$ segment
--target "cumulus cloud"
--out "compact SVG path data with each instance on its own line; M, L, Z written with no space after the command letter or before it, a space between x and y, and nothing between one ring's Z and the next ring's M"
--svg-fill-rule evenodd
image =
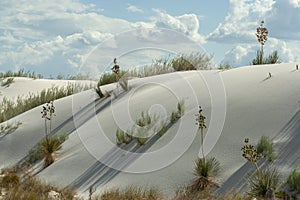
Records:
M255 34L261 20L265 20L265 25L269 31L269 39L265 47L266 50L278 50L282 62L294 62L299 60L299 48L294 45L295 43L299 44L300 34L300 26L297 25L300 20L300 0L264 0L266 1L256 0L251 1L245 0L230 0L230 6L228 14L223 22L219 24L217 28L205 38L209 41L214 41L220 43L227 43L235 45L234 48L227 52L223 61L236 66L248 65L255 56L256 52L259 48Z
M199 33L199 22L196 15L191 14L179 16L172 16L164 12L156 11L156 17L154 17L148 22L131 22L121 19L108 17L101 15L101 11L92 4L83 4L78 1L68 0L61 2L58 0L39 1L33 0L22 1L16 0L4 0L0 2L1 13L0 14L1 19L0 24L0 63L11 68L38 66L45 68L51 66L54 75L62 71L71 71L78 68L85 60L89 54L97 45L101 44L106 47L107 52L101 52L100 57L105 53L110 56L116 56L125 52L116 52L117 47L121 45L126 45L131 48L135 47L134 42L152 46L159 43L173 45L175 39L166 35L154 30L162 27L175 30L194 41L199 42L204 42L203 38ZM138 30L136 35L137 41L128 41L126 37L120 43L120 36L118 41L114 40L114 37L131 30ZM139 8L128 5L128 10L140 12ZM151 28L151 31L143 31L143 29Z
M127 10L131 12L134 12L143 13L143 10L133 5L128 5Z
M153 9L157 14L158 16L154 18L157 27L166 28L168 28L183 33L189 37L193 40L199 42L199 44L201 44L205 43L205 41L204 37L200 35L199 30L199 21L197 15L193 14L186 14L179 16L172 16L158 9Z

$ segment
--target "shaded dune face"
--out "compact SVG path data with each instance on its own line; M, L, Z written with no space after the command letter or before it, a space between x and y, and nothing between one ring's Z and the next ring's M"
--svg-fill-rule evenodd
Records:
M69 139L63 143L62 148L56 157L56 161L37 175L60 186L74 186L81 192L86 192L90 186L95 185L99 193L111 187L124 187L130 185L141 185L158 187L166 194L172 194L180 186L190 183L194 177L193 173L194 161L199 156L200 144L200 138L195 120L199 104L204 109L204 113L207 119L207 126L215 126L211 121L212 107L219 104L212 105L212 92L208 90L205 73L200 74L194 71L165 74L153 77L129 80L129 86L133 87L126 93L121 92L106 99L96 100L93 91L82 92L71 97L67 97L56 101L56 115L53 126L57 132L65 132L69 134ZM254 170L252 165L246 163L242 156L240 150L246 137L250 139L254 144L264 135L269 136L273 141L278 156L274 164L285 175L300 161L298 156L300 149L297 145L300 141L299 133L300 83L300 73L295 71L295 64L272 65L243 67L226 71L212 71L208 72L220 76L224 84L226 104L226 115L223 128L212 149L208 154L219 160L221 167L221 173L218 179L220 187L217 191L221 194L232 189L239 191L245 190L243 177ZM177 101L185 99L185 114L177 123L171 126L163 137L157 137L152 144L141 148L134 143L128 145L123 149L114 146L117 128L129 129L144 110L152 113L158 113L159 117L168 117L176 107ZM18 129L0 140L0 162L4 166L13 165L25 156L29 149L43 138L43 122L40 118L39 107L15 117L23 123ZM174 142L177 146L168 151L163 150ZM104 91L115 88L114 84L103 87ZM128 151L141 151L138 156L131 155ZM153 166L153 170L142 171L149 166ZM33 80L25 83L34 87ZM151 160L150 154L156 155L155 159ZM134 174L134 170L143 172ZM268 78L270 72L273 76Z

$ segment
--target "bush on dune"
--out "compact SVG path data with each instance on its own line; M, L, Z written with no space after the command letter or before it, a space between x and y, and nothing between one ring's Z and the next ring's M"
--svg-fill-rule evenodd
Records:
M257 152L259 156L263 157L268 159L268 161L273 162L275 160L276 156L274 150L272 141L266 136L262 136L257 145Z
M10 119L20 114L38 106L51 101L61 98L86 90L93 88L93 86L91 85L69 84L65 87L54 87L47 89L42 90L39 94L31 94L26 98L24 98L20 96L18 96L16 102L12 100L10 100L5 97L3 98L1 103L0 104L0 123Z
M296 168L292 170L287 179L287 181L286 181L291 190L296 191L298 193L300 193L300 173Z
M114 189L107 191L104 192L99 199L104 200L121 200L119 199L126 200L161 200L163 199L161 194L159 190L155 189L146 189L139 187L135 187L131 186L124 189Z

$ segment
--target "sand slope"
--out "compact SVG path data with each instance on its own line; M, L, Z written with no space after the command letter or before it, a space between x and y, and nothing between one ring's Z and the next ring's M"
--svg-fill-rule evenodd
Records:
M215 138L216 144L209 155L214 156L220 161L222 169L219 179L221 188L217 191L221 194L232 189L236 190L243 189L243 176L254 168L242 158L240 150L245 137L249 137L251 142L256 143L263 134L273 138L278 155L278 159L275 163L284 175L300 161L300 148L296 146L300 143L299 126L300 88L298 84L300 80L300 72L295 70L295 63L285 64L243 67L226 71L193 71L168 74L140 79L135 79L130 82L131 90L126 93L118 92L110 98L95 101L92 91L83 93L57 101L57 109L60 113L55 119L56 126L67 131L73 131L69 139L65 142L56 162L37 175L62 186L75 186L79 191L84 192L92 185L98 187L97 192L116 186L121 187L129 185L142 185L159 187L165 194L171 194L179 187L189 183L193 178L193 162L198 156L200 147L199 136L195 122L195 115L198 111L198 105L202 105L207 119L207 125L212 127L220 125L211 123L212 107L222 109L224 102L215 99L214 94L206 84L219 79L223 80L226 97L226 116L223 129L219 137ZM181 99L185 99L185 114L182 119L171 127L165 136L153 138L149 144L141 148L132 143L124 148L131 149L144 154L132 154L114 147L116 128L128 129L141 112L147 110L151 113L158 113L161 118L168 116L175 107L177 102ZM42 137L43 124L38 113L40 109L36 108L17 117L26 123L19 129L0 141L0 161L4 167L16 162L26 154L26 150ZM63 123L71 117L74 113L73 124ZM267 79L269 71L273 76ZM205 144L213 143L207 139Z

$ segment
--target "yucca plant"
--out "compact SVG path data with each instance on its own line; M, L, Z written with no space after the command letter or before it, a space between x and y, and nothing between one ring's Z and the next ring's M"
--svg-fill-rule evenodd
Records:
M249 143L249 138L246 138L244 141L244 145L241 150L243 152L242 156L248 161L253 164L256 168L258 175L260 172L260 170L257 164L257 162L260 158L257 152L257 150L254 146Z
M280 181L279 177L279 173L277 169L275 168L268 167L265 169L260 171L259 174L253 174L253 175L249 177L248 182L249 180L249 190L248 194L253 197L263 197L263 198L267 195L265 194L272 192L274 195L279 185Z
M193 183L192 186L193 191L200 191L211 186L215 186L217 185L215 181L214 180L219 173L220 169L220 164L216 158L212 157L208 157L207 159L201 158L199 158L195 161L194 174L196 177L196 178Z
M42 142L42 149L44 156L44 168L45 168L52 164L55 160L55 152L61 149L61 144L59 140L59 138L51 136L47 136Z

